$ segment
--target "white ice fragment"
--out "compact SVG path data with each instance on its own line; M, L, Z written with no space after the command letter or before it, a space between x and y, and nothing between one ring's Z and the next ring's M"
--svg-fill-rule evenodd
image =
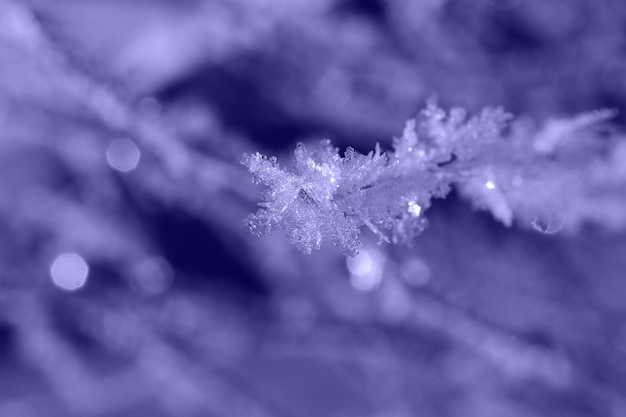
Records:
M50 268L50 273L53 283L58 287L66 291L74 291L79 289L84 286L87 280L89 271L89 267L85 260L79 255L75 253L68 253L60 255L55 259Z
M422 211L422 207L414 202L413 201L409 201L408 204L408 212L417 217L420 216L420 215Z
M539 153L548 154L552 153L567 140L574 136L576 132L583 130L612 118L617 115L617 111L613 109L603 109L595 111L581 114L571 119L556 119L548 121L544 127L537 133L533 145L534 149Z

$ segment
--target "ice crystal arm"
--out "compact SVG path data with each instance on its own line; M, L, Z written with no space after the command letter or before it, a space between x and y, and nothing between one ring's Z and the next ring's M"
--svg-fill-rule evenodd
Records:
M361 245L359 235L364 225L385 242L409 242L423 231L428 224L425 214L433 198L444 198L454 186L478 208L490 211L497 220L510 227L516 218L546 233L560 229L569 213L574 216L573 224L600 216L592 208L588 198L602 188L599 183L610 184L611 192L600 193L609 199L613 224L626 224L626 214L618 214L626 205L626 197L618 192L626 183L623 152L617 152L605 163L600 163L599 152L587 152L596 138L588 129L613 114L607 110L579 116L571 120L552 121L539 129L529 128L527 124L512 122L512 116L498 108L487 108L470 119L460 107L445 112L431 101L417 119L408 121L402 135L394 139L392 151L383 152L379 145L366 156L349 147L342 157L327 139L309 148L302 144L297 145L294 155L293 168L289 170L279 166L275 158L266 158L258 153L244 156L243 163L260 183L268 187L259 211L246 219L253 234L262 235L285 229L289 240L305 253L318 248L327 239L348 255L354 255ZM624 142L614 147L624 150Z

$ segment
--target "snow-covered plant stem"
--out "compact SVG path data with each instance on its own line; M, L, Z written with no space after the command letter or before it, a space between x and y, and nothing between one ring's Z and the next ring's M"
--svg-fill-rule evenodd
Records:
M253 235L265 235L278 230L285 230L289 240L305 253L318 249L324 240L329 240L347 255L355 255L361 244L359 236L364 225L385 242L408 243L429 225L425 215L433 198L444 198L453 187L477 208L489 210L497 220L508 226L517 221L534 227L541 232L553 233L567 226L572 230L586 220L603 223L610 227L623 227L626 223L626 192L626 177L623 167L626 162L626 142L618 136L601 137L592 127L613 115L612 111L604 110L582 115L569 120L554 120L537 129L526 120L513 121L513 117L499 108L487 108L469 119L461 107L445 112L431 99L417 119L408 121L402 135L394 139L392 151L384 153L379 145L366 156L348 147L343 156L327 139L309 148L299 143L295 151L293 167L289 170L282 168L275 157L268 158L260 154L244 155L243 163L254 176L254 181L267 185L260 211L246 219ZM594 203L594 199L602 199L602 207Z

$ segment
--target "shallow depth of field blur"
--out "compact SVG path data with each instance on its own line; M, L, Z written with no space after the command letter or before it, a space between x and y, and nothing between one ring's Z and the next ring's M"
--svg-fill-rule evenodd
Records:
M495 105L538 124L598 109L617 109L605 130L626 131L626 2L619 0L91 0L0 0L0 417L166 416L283 417L618 417L626 415L626 229L588 224L573 232L542 233L531 226L507 228L454 193L429 208L430 227L410 246L382 244L366 232L359 256L347 258L329 244L304 256L281 235L252 237L242 219L255 210L262 190L240 163L242 153L259 151L287 162L296 144L330 137L335 145L367 152L379 142L384 149L435 93L441 106L463 106L473 113Z

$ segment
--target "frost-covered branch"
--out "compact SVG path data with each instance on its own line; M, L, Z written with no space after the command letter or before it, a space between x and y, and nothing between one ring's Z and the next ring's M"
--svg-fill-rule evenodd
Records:
M267 158L259 153L244 156L243 163L254 176L255 181L268 186L259 211L246 220L254 235L264 235L284 229L290 241L306 254L320 247L322 241L329 240L346 254L354 255L361 245L359 238L361 227L366 226L384 242L408 243L429 225L425 215L433 198L445 198L453 186L476 207L490 211L496 219L509 227L515 222L531 225L541 232L553 233L568 225L572 230L587 220L616 228L626 226L626 173L623 168L626 161L626 142L613 135L602 136L593 130L598 123L613 116L613 111L604 110L578 116L570 120L551 121L541 128L535 128L526 120L513 121L512 116L499 108L487 108L469 119L464 109L454 108L447 113L431 100L418 118L407 123L402 136L395 138L391 152L383 152L379 145L366 156L349 147L343 155L327 140L309 148L300 143L295 150L293 169L287 170L280 166L275 157Z

